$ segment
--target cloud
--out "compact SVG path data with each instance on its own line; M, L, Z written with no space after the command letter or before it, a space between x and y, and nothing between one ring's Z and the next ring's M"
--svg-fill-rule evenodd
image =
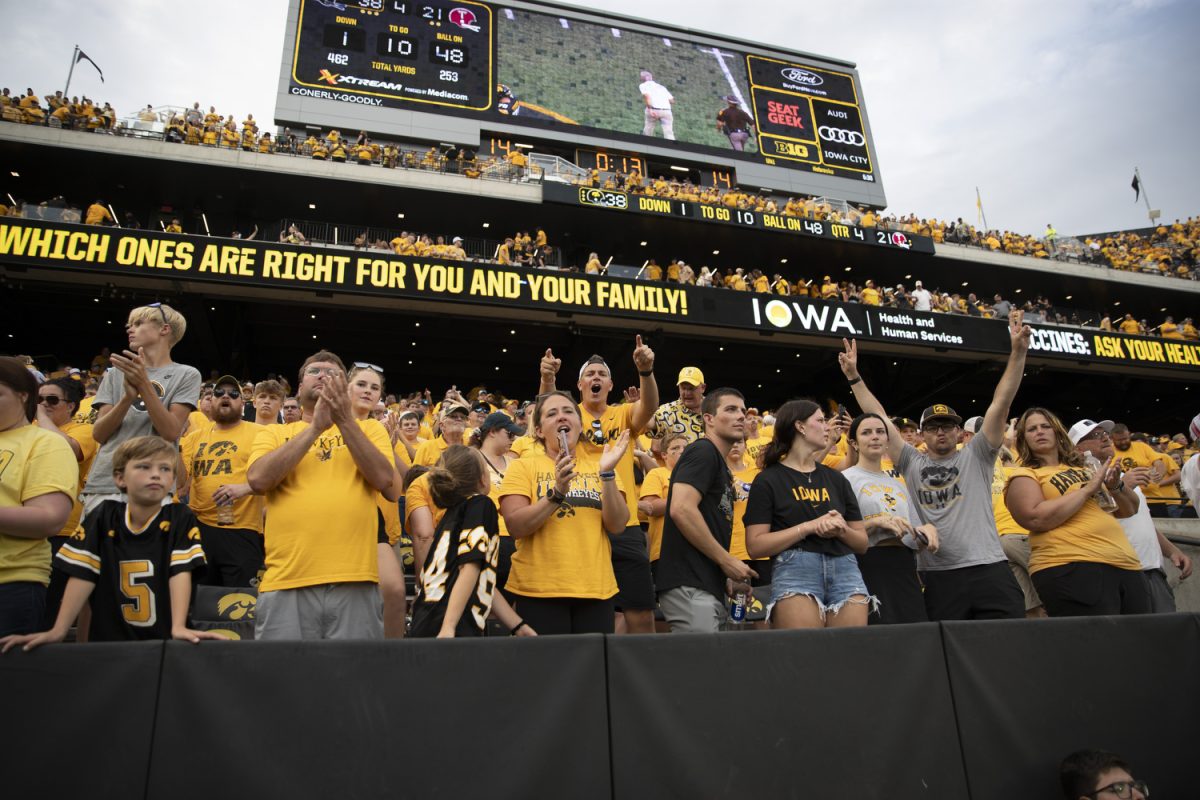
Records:
M1168 219L1200 213L1200 161L1194 154L1200 92L1200 4L1167 0L1065 0L1051 4L1029 0L981 4L929 0L898 7L888 3L818 4L760 0L733 14L727 2L609 0L603 7L611 12L857 62L890 210L946 218L974 218L974 188L980 186L990 224L1024 232L1038 232L1050 220L1064 233L1135 227L1145 224L1145 207L1134 205L1129 183L1134 166L1139 166L1150 197ZM0 53L0 85L51 93L63 85L75 41L105 70L106 84L84 63L75 70L71 93L85 93L126 115L145 105L216 105L219 112L271 120L279 81L287 0L211 0L202 4L101 0L90 3L45 0L6 9L6 46ZM65 28L75 31L74 41L47 34Z

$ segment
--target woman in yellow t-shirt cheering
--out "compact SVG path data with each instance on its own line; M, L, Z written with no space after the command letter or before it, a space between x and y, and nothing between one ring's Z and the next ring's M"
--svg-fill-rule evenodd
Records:
M1144 613L1150 612L1149 590L1139 560L1121 526L1114 517L1125 518L1136 513L1140 499L1122 483L1116 468L1091 469L1074 445L1062 423L1049 410L1034 407L1026 411L1017 423L1018 468L1014 470L1005 493L1005 502L1015 522L1029 530L1031 551L1028 568L1033 583L1050 617ZM1114 514L1101 510L1097 497L1105 487L1117 502Z
M509 533L517 542L506 589L516 597L515 610L541 634L614 632L614 598L618 589L611 563L611 546L607 535L624 532L630 512L615 467L630 443L627 430L617 441L607 444L597 460L577 459L576 447L583 426L576 401L565 390L542 394L533 411L531 432L544 451L517 460L508 465L500 491L500 507Z

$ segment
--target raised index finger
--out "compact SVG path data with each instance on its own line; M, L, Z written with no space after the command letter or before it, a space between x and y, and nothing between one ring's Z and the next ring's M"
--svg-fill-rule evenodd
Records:
M643 346L642 336L639 333L635 338L636 343L636 347L639 348Z

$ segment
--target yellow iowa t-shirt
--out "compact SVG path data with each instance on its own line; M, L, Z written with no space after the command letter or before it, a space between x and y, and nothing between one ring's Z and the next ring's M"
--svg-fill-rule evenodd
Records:
M614 596L618 590L611 562L611 545L603 527L601 507L602 482L599 477L598 464L582 457L577 461L576 476L568 489L566 502L553 513L541 529L526 537L518 539L506 588L515 594L536 597L571 597L589 599L606 599ZM543 453L519 459L508 466L500 492L502 498L511 495L523 496L535 503L548 494L555 481L555 464ZM616 478L617 488L625 492L619 473Z
M1141 564L1121 525L1113 516L1102 511L1094 498L1089 498L1077 513L1058 527L1049 531L1030 535L1031 552L1029 566L1030 573L1075 562L1088 562L1106 564L1122 569L1141 570ZM1050 467L1028 468L1014 468L1010 480L1020 477L1032 478L1038 482L1045 500L1053 500L1079 490L1090 478L1090 469L1059 465Z
M233 505L233 524L221 526L218 522L218 507L213 500L213 493L223 485L246 483L249 458L258 434L265 426L244 420L228 430L221 430L216 423L205 420L206 424L190 430L179 443L185 470L191 479L189 505L198 520L207 526L246 529L262 533L264 500L262 496L251 494L236 500Z
M266 569L259 592L334 583L378 581L376 491L360 473L336 425L320 435L293 470L266 497L267 518L265 528ZM288 424L266 426L255 438L248 467L310 426L302 421ZM391 448L387 430L375 419L355 421L378 452L391 462Z
M641 499L654 497L664 499L668 497L671 470L665 467L657 467L645 475L639 495ZM662 538L665 516L650 516L648 533L649 541L649 560L653 562L658 560L661 554Z
M0 508L14 508L33 498L60 492L71 499L78 493L79 466L72 448L58 434L41 429L32 424L0 432ZM49 585L51 550L47 539L33 539L0 534L0 583L34 582Z

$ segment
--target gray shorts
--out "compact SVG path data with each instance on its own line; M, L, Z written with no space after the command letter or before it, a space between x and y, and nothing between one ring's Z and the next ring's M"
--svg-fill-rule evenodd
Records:
M659 605L672 633L717 633L727 618L727 611L724 603L706 591L692 587L678 587L658 593Z
M271 641L339 639L383 639L382 604L377 584L364 582L329 584L259 593L255 615L255 639Z
M1042 602L1031 580L1028 568L1030 554L1029 535L1005 534L1000 536L1001 545L1009 564L1011 570L1024 595L1025 601L1025 608L1027 612L1042 606Z
M1160 568L1144 570L1148 583L1151 603L1151 613L1175 613L1177 609L1174 594L1168 582L1165 571Z

